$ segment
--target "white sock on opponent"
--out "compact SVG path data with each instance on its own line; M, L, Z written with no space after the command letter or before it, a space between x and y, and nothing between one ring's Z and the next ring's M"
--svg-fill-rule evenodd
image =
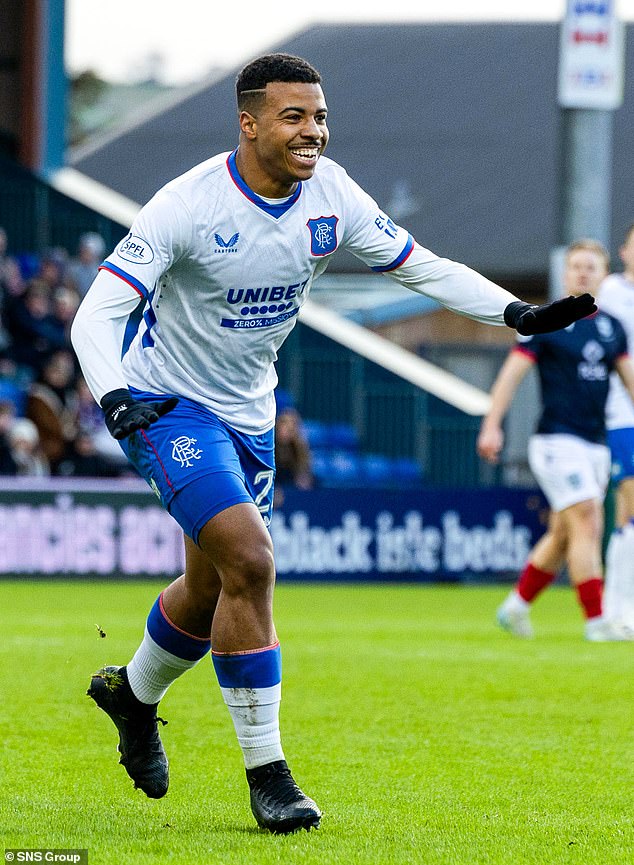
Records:
M604 599L604 615L609 618L623 623L634 629L634 524L631 520L621 529L617 529L613 532L608 545L606 560Z
M607 547L605 563L604 587L603 604L605 617L616 618L618 610L623 570L624 534L622 528L615 528L612 532Z

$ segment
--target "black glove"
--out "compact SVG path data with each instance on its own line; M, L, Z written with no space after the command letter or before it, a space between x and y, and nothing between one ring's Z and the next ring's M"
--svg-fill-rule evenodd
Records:
M122 439L139 429L146 429L164 415L173 409L180 402L176 396L161 401L143 402L134 399L128 389L117 389L104 395L100 403L104 412L106 425L111 435L116 439Z
M562 299L540 306L533 305L518 301L510 303L504 311L504 321L509 327L515 328L520 335L531 335L559 330L597 311L593 296L587 293L580 296L568 296Z

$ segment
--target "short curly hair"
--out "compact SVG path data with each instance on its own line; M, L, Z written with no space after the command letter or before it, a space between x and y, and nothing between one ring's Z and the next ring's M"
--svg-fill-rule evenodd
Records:
M238 107L241 111L247 106L254 95L265 90L267 83L276 82L321 84L321 77L318 71L303 58L283 53L272 53L257 58L245 66L238 75L236 81L236 92Z

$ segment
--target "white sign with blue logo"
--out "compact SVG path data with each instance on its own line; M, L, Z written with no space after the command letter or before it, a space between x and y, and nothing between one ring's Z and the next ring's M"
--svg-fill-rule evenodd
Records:
M561 28L558 85L558 101L562 107L612 110L618 108L623 102L624 28L616 13L614 0L568 0L565 17Z

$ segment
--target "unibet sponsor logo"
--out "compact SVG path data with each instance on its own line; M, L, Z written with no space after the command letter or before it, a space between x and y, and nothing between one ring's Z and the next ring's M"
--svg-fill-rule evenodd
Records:
M263 287L230 289L227 293L227 304L238 307L241 318L222 318L221 327L236 329L256 329L280 324L295 316L300 311L296 300L304 291L310 279L284 286L269 286Z

